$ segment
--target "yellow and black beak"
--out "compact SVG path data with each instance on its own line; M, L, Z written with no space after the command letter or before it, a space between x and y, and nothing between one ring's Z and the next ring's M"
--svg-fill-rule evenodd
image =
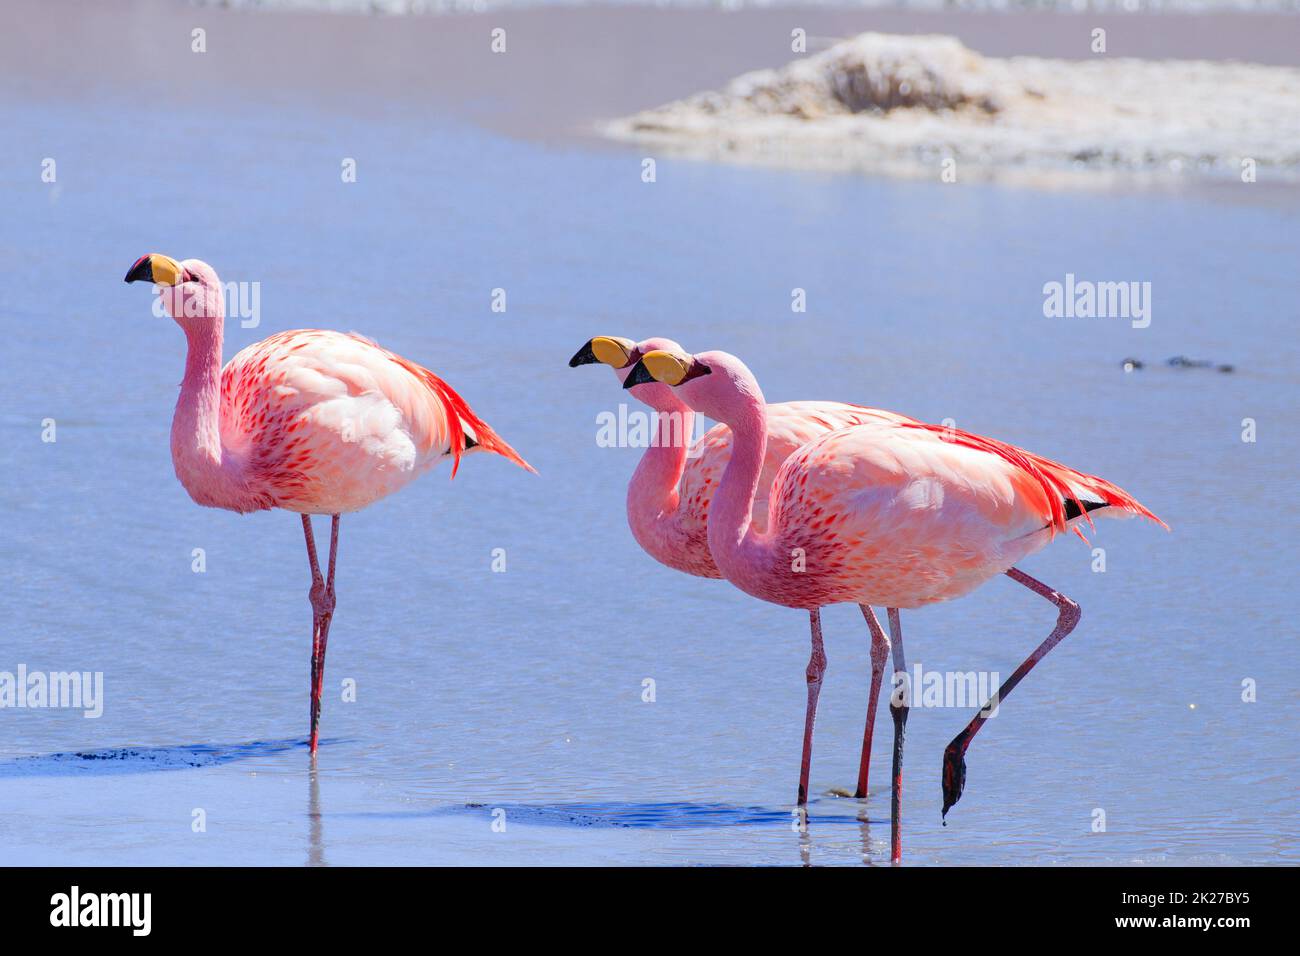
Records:
M598 336L588 341L569 361L569 367L576 367L587 364L603 363L617 369L628 367L636 348L636 343L626 338Z
M635 364L623 383L624 390L638 385L656 382L676 386L701 375L710 374L712 370L707 366L695 360L693 356L676 354L663 350L653 350L648 352Z
M125 276L125 282L145 281L159 285L174 286L188 279L188 273L177 261L163 254L149 254L138 258Z

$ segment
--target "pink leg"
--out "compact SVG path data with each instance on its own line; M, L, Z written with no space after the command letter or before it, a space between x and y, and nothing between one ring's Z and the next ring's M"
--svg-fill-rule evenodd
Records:
M901 795L902 765L905 729L910 703L910 690L908 686L899 612L898 608L887 608L894 668L893 690L891 694L890 709L894 724L894 735L891 798L891 863L901 863Z
M322 579L309 515L303 514L302 518L312 576L312 583L309 593L310 600L313 610L313 642L311 663L310 752L314 757L318 748L318 728L323 686L324 665L329 629L335 605L334 582L340 517L336 514L332 516L330 553L326 580Z
M871 607L867 605L859 605L870 630L872 639L871 653L872 679L861 754L859 775L855 794L855 798L865 798L868 793L868 781L872 739L885 662L889 655L890 643L883 631Z
M944 801L943 815L960 799L965 785L966 767L964 756L970 742L982 726L991 712L1003 701L1034 666L1076 627L1082 612L1075 602L1015 568L1010 568L1007 575L1057 605L1059 612L1055 629L1013 673L1000 687L994 700L986 703L984 707L944 750L942 780Z
M815 721L817 704L823 675L826 668L826 658L824 652L819 608L810 610L812 650L806 672L807 688L807 705L799 788L798 793L798 806L806 806L807 799L813 732Z

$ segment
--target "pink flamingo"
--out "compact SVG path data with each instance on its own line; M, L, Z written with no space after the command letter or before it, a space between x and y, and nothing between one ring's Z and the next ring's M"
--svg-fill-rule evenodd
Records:
M667 385L652 381L632 387L629 393L658 413L655 438L646 450L627 488L627 517L635 540L652 558L669 567L699 577L722 578L707 545L708 507L731 454L731 430L725 423L714 426L687 451L694 424L694 411ZM806 401L768 404L766 422L766 448L759 477L760 485L769 488L783 462L797 449L817 437L842 427L869 422L908 420L889 412L838 402ZM623 382L639 359L650 351L661 350L682 354L682 347L670 339L653 338L637 343L625 338L598 336L588 341L570 360L570 367L599 363L612 367ZM888 641L878 627L872 634L872 678L855 797L867 797L872 737L885 664L889 651ZM760 534L767 525L768 501L759 495L752 504L751 524ZM863 615L872 615L870 607L863 605Z
M449 456L454 478L461 457L469 451L491 451L533 471L448 385L430 371L360 336L325 330L284 331L245 348L221 368L224 315L223 288L214 270L203 261L148 254L135 261L124 280L154 282L165 308L185 333L189 347L171 432L172 456L177 477L197 504L244 513L278 507L301 514L312 579L309 595L313 613L310 704L310 752L316 754L326 646L335 603L334 577L341 514L357 511L397 490ZM321 578L310 515L331 515L331 537L327 576Z
M762 600L810 612L812 641L798 802L805 802L817 701L825 665L819 608L848 601L862 605L873 634L880 629L869 606L887 607L897 691L891 698L894 738L891 802L891 858L901 860L900 803L903 739L908 710L900 611L962 596L1002 572L1057 605L1057 626L945 750L943 766L944 815L960 797L965 783L965 752L995 703L1005 699L1032 667L1075 627L1081 614L1078 604L1013 566L1047 545L1057 533L1091 520L1091 513L1159 519L1116 485L993 439L908 420L871 422L847 427L817 437L788 456L770 487L767 530L754 529L750 515L764 460L768 409L755 377L737 357L717 350L696 355L662 349L644 354L624 380L625 389L653 381L671 385L689 407L731 427L735 444L711 509L707 540L718 569L733 585Z

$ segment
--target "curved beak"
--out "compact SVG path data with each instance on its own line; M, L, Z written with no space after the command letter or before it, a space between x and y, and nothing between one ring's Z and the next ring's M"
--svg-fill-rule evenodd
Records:
M657 381L646 366L643 360L638 360L624 381L622 386L625 390L641 384L653 383Z
M605 336L597 336L588 341L570 360L569 367L575 367L585 364L603 363L617 370L629 366L637 344L629 339Z
M124 281L128 283L144 281L159 285L173 286L185 280L187 276L186 270L176 260L161 254L148 254L136 260L126 274Z

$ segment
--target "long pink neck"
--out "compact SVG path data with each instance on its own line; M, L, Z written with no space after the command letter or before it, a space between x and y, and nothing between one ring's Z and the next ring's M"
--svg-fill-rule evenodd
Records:
M222 349L222 321L219 317L215 320L202 320L184 326L188 347L184 376L172 423L171 444L174 467L179 480L197 503L219 507L237 507L238 494L229 475L229 462L223 462L223 450L220 435L220 384Z
M743 587L745 582L770 570L772 559L770 555L773 527L761 534L751 528L752 511L766 451L767 435L767 409L762 394L738 396L737 412L725 419L733 432L732 453L710 507L708 526L709 547L717 566L724 576Z
M172 425L173 451L186 459L198 462L209 461L219 465L222 456L219 435L220 376L222 352L222 330L220 324L206 324L186 332L188 348L184 375Z
M629 525L638 544L660 562L673 566L680 559L686 539L679 522L679 484L684 470L694 425L694 412L684 407L678 412L657 414L657 437L642 457L628 486L627 511Z

